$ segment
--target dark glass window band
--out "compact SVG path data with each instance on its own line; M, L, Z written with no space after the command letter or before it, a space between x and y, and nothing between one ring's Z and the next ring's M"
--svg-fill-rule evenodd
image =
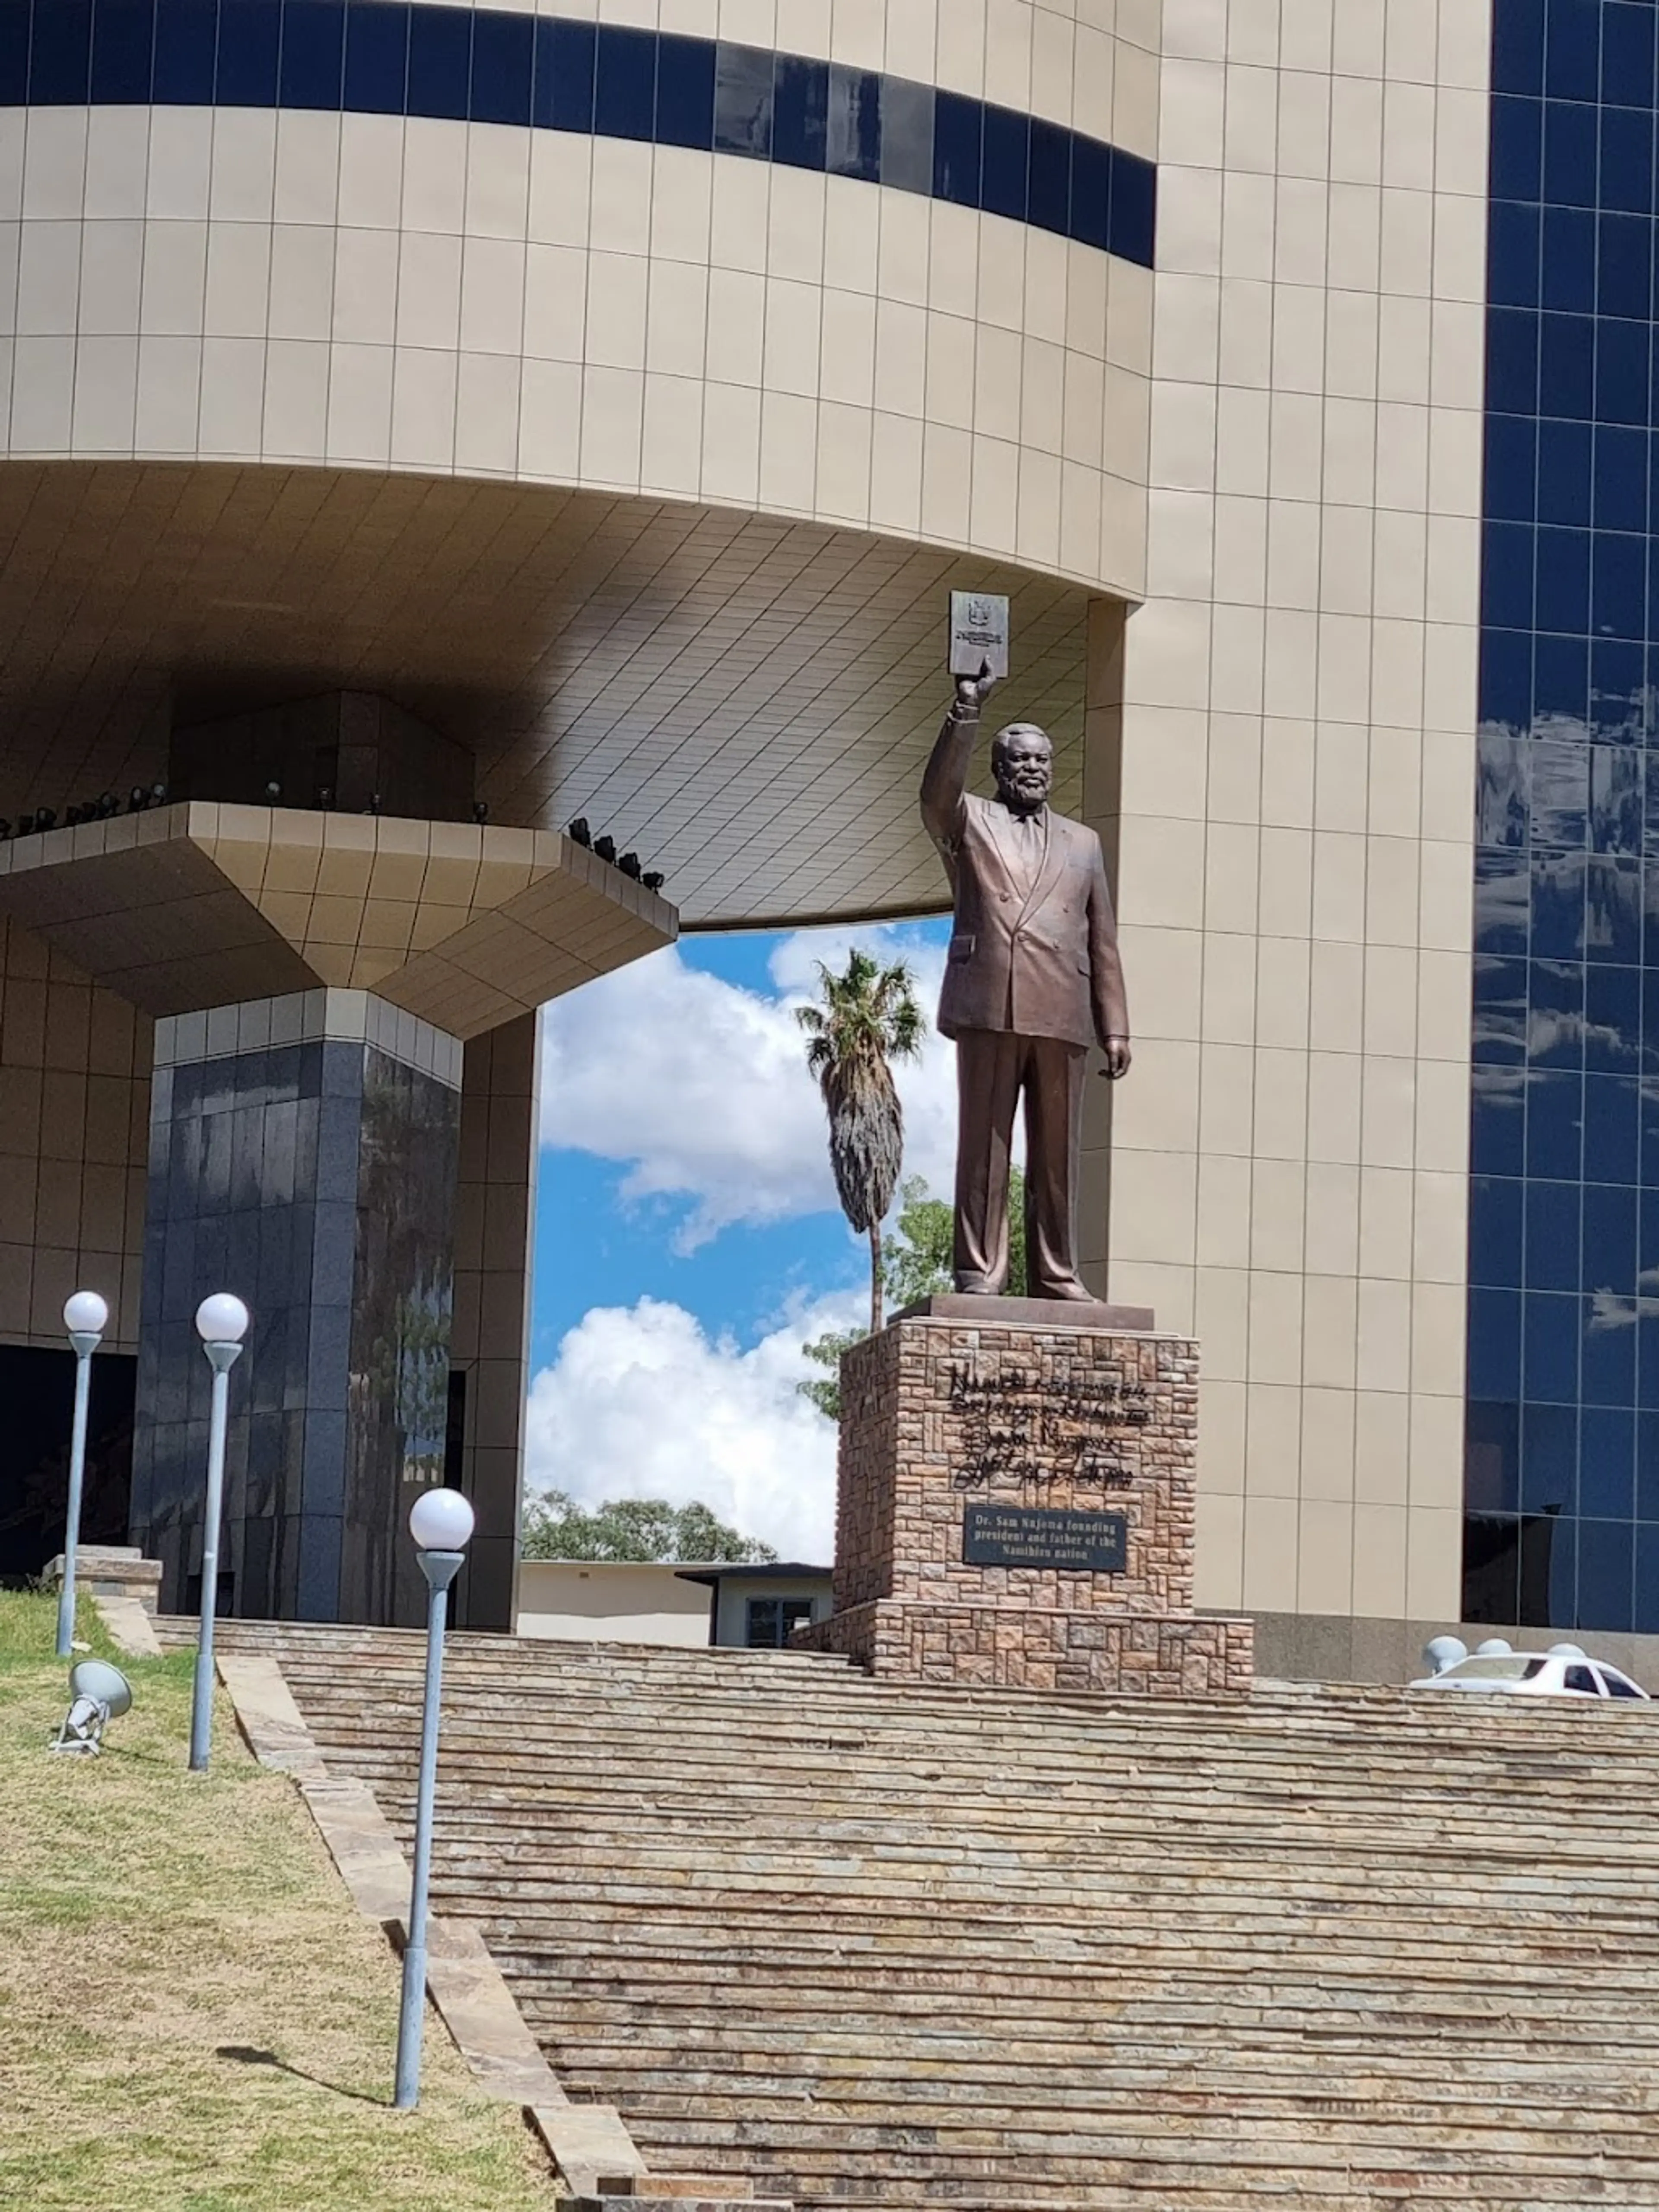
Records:
M215 105L413 115L551 129L719 152L872 182L1012 218L1149 267L1153 266L1156 166L1107 143L1020 112L894 76L725 42L562 19L393 0L0 0L0 106L150 104Z

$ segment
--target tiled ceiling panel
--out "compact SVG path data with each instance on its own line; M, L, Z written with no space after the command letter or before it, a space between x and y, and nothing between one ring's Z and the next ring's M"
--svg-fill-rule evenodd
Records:
M969 586L1012 596L1015 674L996 699L998 720L1037 719L1056 741L1056 803L1068 811L1080 805L1085 592L1024 571L929 547L729 511L537 486L345 471L199 464L0 464L0 814L69 803L164 775L168 725L344 686L384 692L470 747L492 822L552 829L580 814L659 870L690 927L923 911L945 903L944 878L916 816L916 784L950 690L943 671L948 590Z

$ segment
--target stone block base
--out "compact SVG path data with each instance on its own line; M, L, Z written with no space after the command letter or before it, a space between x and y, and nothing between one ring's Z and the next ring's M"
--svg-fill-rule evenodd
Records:
M968 1601L931 1604L888 1599L865 1602L797 1632L791 1647L848 1657L878 1677L925 1684L1163 1696L1248 1692L1253 1674L1253 1624L1247 1620L1070 1611Z
M163 1571L161 1561L143 1558L137 1547L81 1547L76 1553L76 1587L79 1593L95 1597L131 1597L152 1616L157 1611L159 1590ZM48 1563L44 1579L53 1589L62 1585L64 1558L59 1553Z

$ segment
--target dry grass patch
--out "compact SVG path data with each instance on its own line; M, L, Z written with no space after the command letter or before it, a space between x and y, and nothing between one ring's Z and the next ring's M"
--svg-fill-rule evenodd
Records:
M517 2112L478 2094L440 2021L428 2013L421 2110L404 2115L392 2109L398 1967L382 1936L358 1917L293 1785L252 1762L222 1697L216 1714L212 1771L186 1773L191 1657L119 1662L135 1686L134 1710L112 1727L100 1759L52 1757L44 1748L66 1704L64 1668L52 1657L54 1601L0 1594L0 2203L53 2212L526 2212L555 2203L553 2183ZM88 1607L80 1632L106 1650Z

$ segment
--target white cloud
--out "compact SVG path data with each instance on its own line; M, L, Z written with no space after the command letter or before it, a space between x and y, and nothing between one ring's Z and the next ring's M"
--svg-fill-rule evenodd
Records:
M746 1350L728 1336L711 1337L695 1316L676 1304L644 1297L630 1309L594 1308L563 1338L555 1363L534 1376L527 1405L526 1474L532 1491L556 1487L586 1504L622 1498L661 1498L678 1504L698 1499L740 1531L769 1543L781 1557L828 1564L833 1556L836 1429L794 1387L799 1379L822 1372L802 1358L800 1344L830 1329L856 1325L864 1310L864 1293L852 1291L793 1306L776 1327Z
M854 943L884 959L908 958L931 1024L943 967L943 945L917 931L883 926L794 933L778 944L771 960L772 993L749 991L690 966L679 948L670 948L561 998L543 1016L542 1143L582 1151L625 1164L623 1200L683 1199L687 1208L674 1242L688 1252L732 1224L770 1222L836 1208L823 1104L806 1069L794 1008L816 994L816 960L835 966ZM939 1194L950 1189L955 1136L954 1049L930 1029L920 1060L896 1071L906 1118L905 1174L922 1176Z

